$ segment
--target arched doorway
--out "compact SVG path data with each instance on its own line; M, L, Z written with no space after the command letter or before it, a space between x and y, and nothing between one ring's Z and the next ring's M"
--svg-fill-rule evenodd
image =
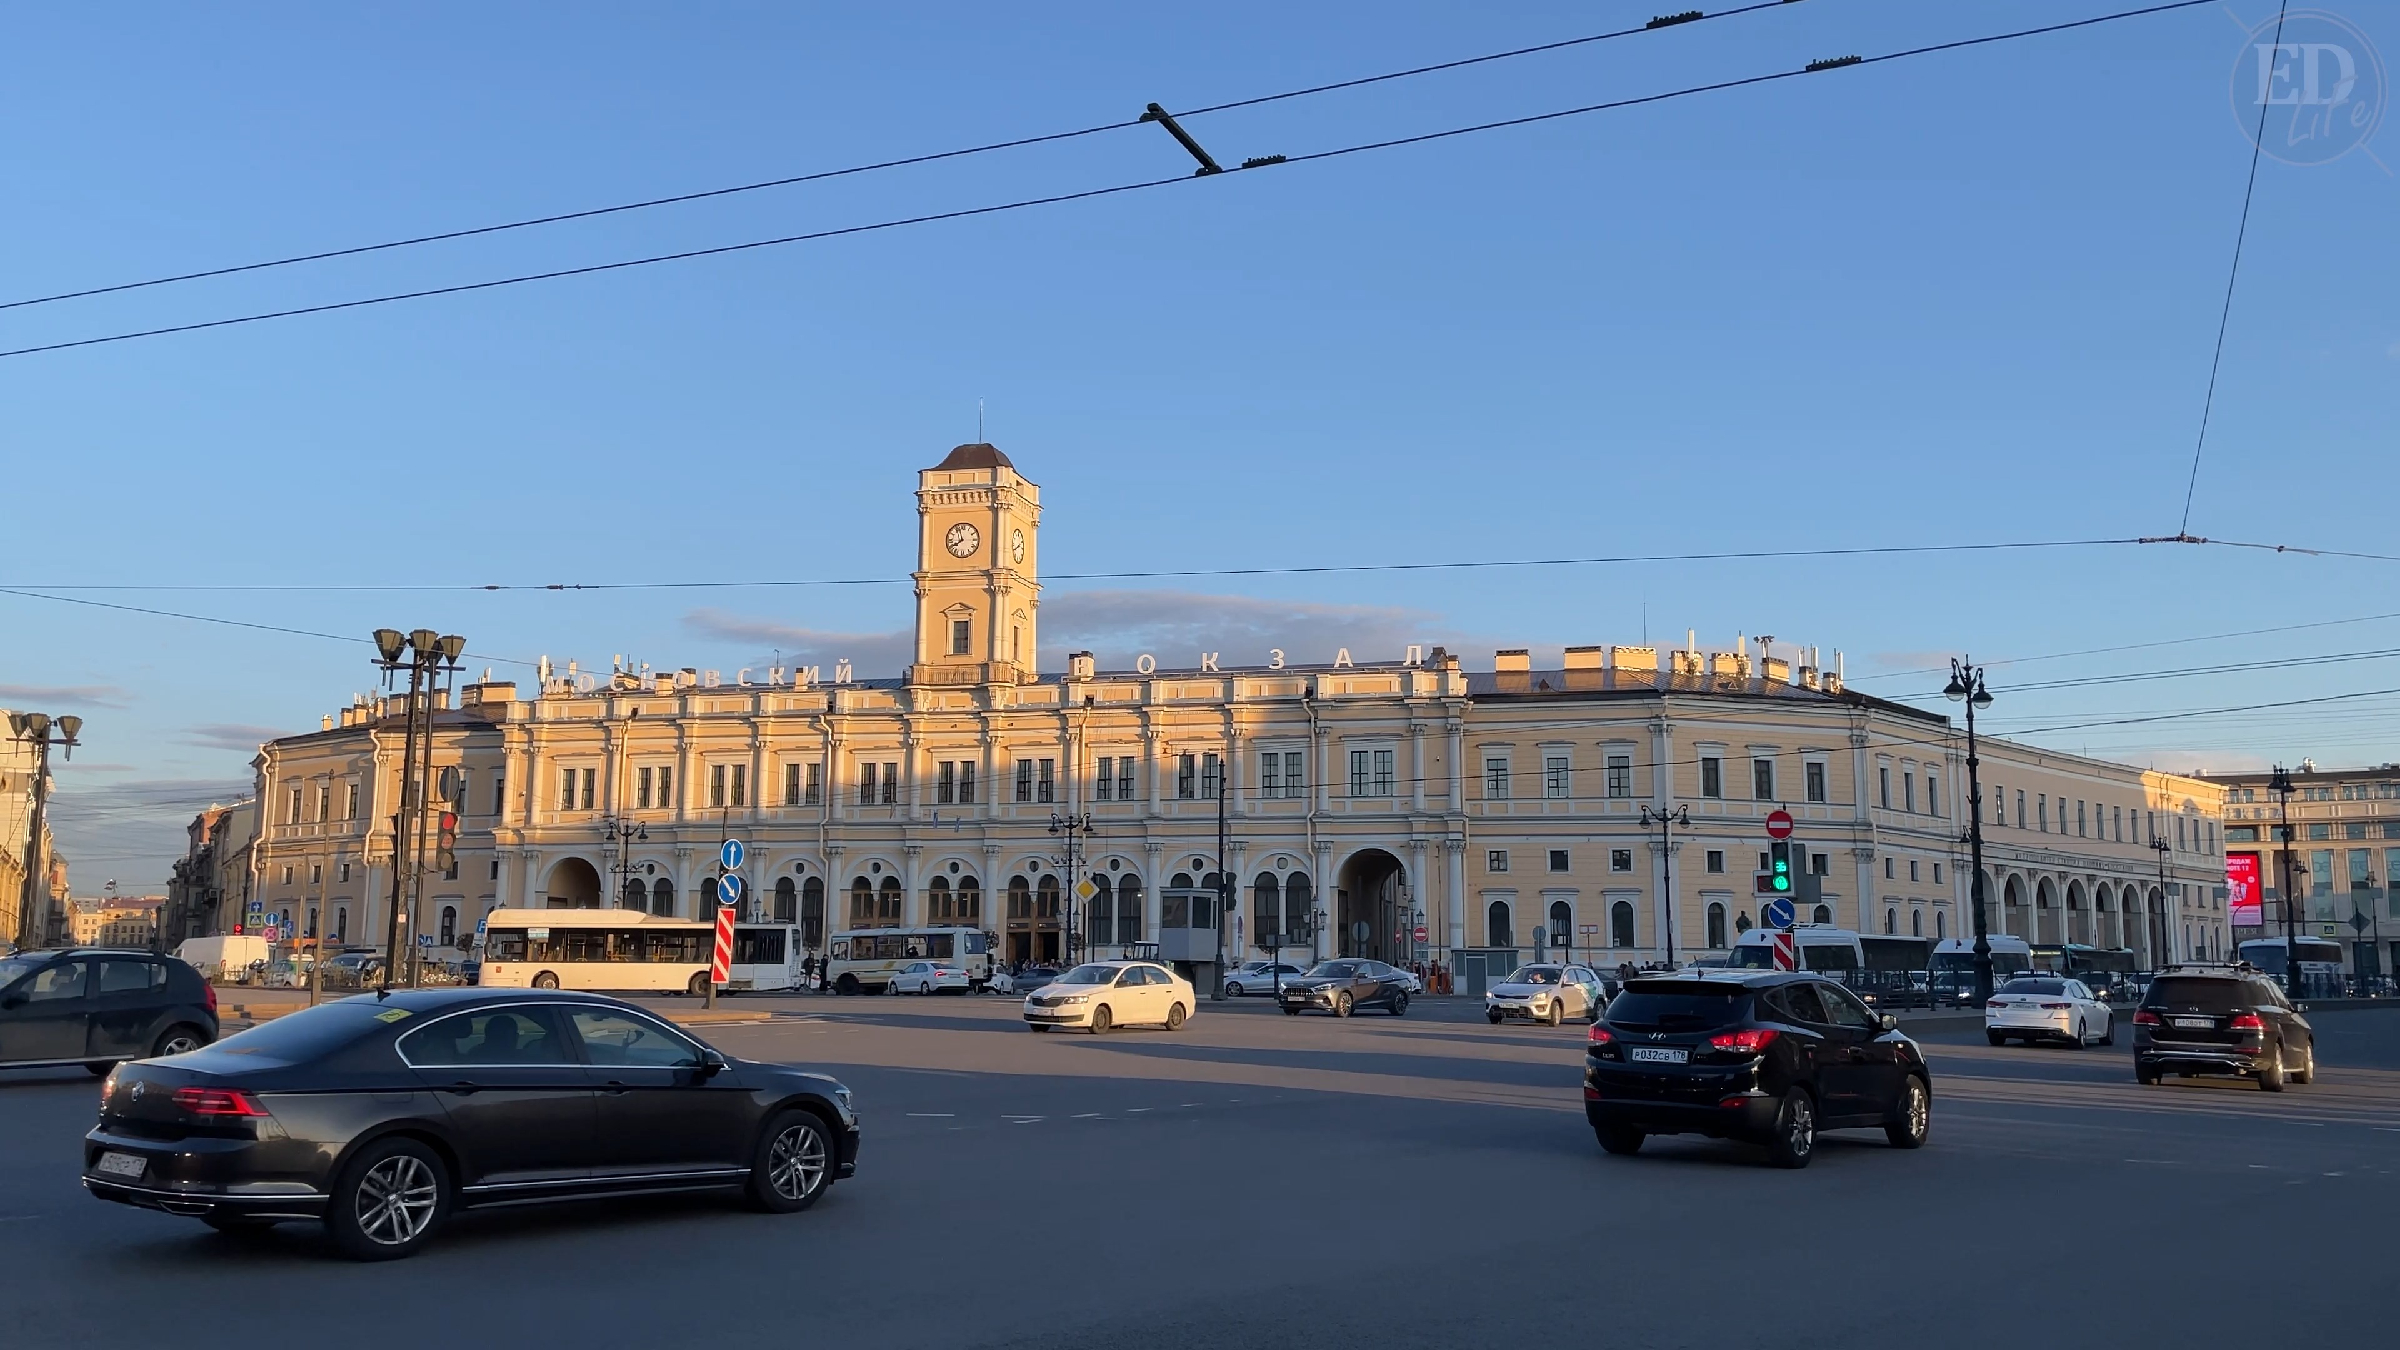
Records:
M825 939L825 889L822 879L812 876L805 881L802 888L801 910L802 946L811 952L822 950Z
M650 912L657 915L671 917L676 914L676 889L671 879L661 876L651 885Z
M599 874L591 863L580 858L571 857L562 860L553 867L545 887L547 908L598 908L600 903L601 885Z
M2007 935L2023 937L2028 935L2030 931L2025 913L2025 898L2021 878L2012 875L2007 877L2003 885L2002 930Z
M2061 942L2059 916L2055 892L2049 878L2041 878L2035 883L2034 934L2033 941L2035 945L2055 945Z
M1408 959L1403 951L1402 930L1414 921L1404 868L1396 857L1380 849L1366 849L1352 856L1342 869L1337 887L1336 954L1390 961Z

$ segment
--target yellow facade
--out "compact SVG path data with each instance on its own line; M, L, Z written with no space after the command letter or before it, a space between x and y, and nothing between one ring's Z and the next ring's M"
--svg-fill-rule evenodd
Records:
M422 932L465 933L489 907L625 903L689 915L707 892L720 838L747 842L746 879L763 914L807 920L815 933L888 923L969 922L1003 935L1003 954L1053 956L1069 932L1103 953L1216 926L1207 899L1221 864L1236 879L1237 903L1224 925L1229 959L1263 954L1261 935L1313 927L1302 954L1360 951L1390 959L1509 961L1531 953L1536 933L1610 965L1720 948L1759 914L1752 885L1767 812L1790 810L1832 923L1957 938L1967 931L1964 736L1942 717L1847 690L1836 673L1778 659L1749 641L1725 651L1570 647L1562 669L1538 671L1517 651L1472 674L1439 647L1292 666L1275 654L1188 653L1103 672L1082 652L1037 678L1039 491L990 446L965 446L920 476L915 662L881 679L813 667L721 682L701 673L544 676L533 688L472 684L437 720L436 764L461 770L462 845L456 875L426 878ZM2209 783L1983 738L1990 929L2179 958L2182 925L2222 928L2221 791ZM260 754L258 876L269 913L320 912L335 941L382 942L402 725L398 701L345 708L322 732L275 741ZM1643 808L1691 812L1667 837L1642 824ZM1220 865L1215 784L1223 773L1227 845ZM1073 898L1084 876L1103 888L1088 905Z

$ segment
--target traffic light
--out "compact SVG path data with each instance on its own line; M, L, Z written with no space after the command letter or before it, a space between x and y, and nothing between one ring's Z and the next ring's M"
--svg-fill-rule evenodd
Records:
M456 812L444 811L439 814L436 855L434 865L437 871L447 874L456 867L455 852L459 819Z
M1769 889L1777 895L1787 895L1793 891L1795 883L1793 867L1793 848L1789 840L1775 840L1771 842L1769 860Z

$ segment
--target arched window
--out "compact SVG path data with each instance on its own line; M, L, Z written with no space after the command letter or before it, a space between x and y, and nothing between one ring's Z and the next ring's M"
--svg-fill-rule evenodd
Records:
M346 942L347 936L347 906L337 906L334 912L334 930L332 935L335 942Z
M1117 939L1120 943L1135 943L1143 940L1144 924L1144 906L1143 887L1137 875L1125 874L1118 878L1116 887Z
M1937 941L1943 939L1946 935L1946 916L1938 910L1935 915L1935 937Z
M1487 911L1487 946L1507 948L1516 946L1508 902L1496 900L1489 903Z
M674 883L668 878L659 878L652 884L650 909L653 914L672 917L676 912L676 895Z
M1566 900L1556 900L1549 905L1547 937L1552 950L1570 947L1572 942L1574 926L1572 907Z
M1044 873L1036 886L1037 917L1046 924L1055 925L1060 918L1061 908L1061 893L1058 879L1055 873Z
M875 919L875 903L873 883L865 876L854 877L851 889L849 925L854 928L873 927Z
M1817 905L1812 912L1812 921L1817 924L1824 925L1829 925L1833 922L1832 913L1829 907L1824 905Z
M1312 885L1306 874L1295 874L1286 875L1283 882L1284 894L1283 914L1287 945L1306 945L1313 940ZM1300 941L1294 941L1294 933L1303 935Z
M959 923L968 927L980 927L983 922L980 883L976 877L970 875L961 877L958 882L956 908Z
M955 923L952 892L946 877L936 876L930 881L927 892L927 924L947 926Z
M888 926L896 926L902 922L904 906L904 891L898 876L885 875L878 891L877 919L879 923Z
M1087 924L1090 945L1097 947L1115 943L1114 902L1110 880L1106 875L1098 875L1091 879L1095 888L1092 898L1087 902Z
M1280 883L1274 873L1262 871L1253 881L1253 940L1258 946L1265 947L1270 937L1284 932L1281 920Z
M1610 918L1611 946L1620 949L1630 949L1636 945L1635 911L1631 901L1618 900L1611 905Z
M1712 902L1707 906L1706 925L1706 937L1708 948L1723 949L1729 945L1727 930L1726 908L1722 902Z
M1170 889L1183 890L1191 889L1194 884L1191 874L1184 872L1176 872L1171 878L1168 884Z
M698 894L698 913L703 919L712 918L718 906L718 881L713 875L702 878Z
M798 897L797 888L792 878L787 876L778 879L775 886L773 904L773 922L784 924L796 923L798 915Z
M638 912L647 911L647 893L644 881L638 877L630 877L625 881L621 904L622 908Z
M1032 913L1031 891L1024 875L1014 875L1007 882L1007 918L1012 921L1030 920Z
M1923 937L1923 911L1919 909L1912 909L1911 916L1911 937Z
M822 878L810 877L803 883L801 901L802 946L810 951L823 948L825 937L825 890Z
M1897 935L1897 912L1896 907L1887 906L1883 929L1884 935Z
M437 941L441 946L455 946L457 933L457 908L452 905L443 905L440 910L438 936Z

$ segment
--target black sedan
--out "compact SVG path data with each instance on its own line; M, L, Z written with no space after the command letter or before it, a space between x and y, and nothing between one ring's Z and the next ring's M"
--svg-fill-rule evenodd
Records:
M1410 1000L1408 974L1381 962L1357 957L1321 962L1301 976L1286 979L1281 986L1280 1009L1289 1016L1311 1009L1327 1011L1338 1017L1346 1017L1359 1008L1380 1007L1394 1016L1405 1015Z
M1880 1128L1894 1147L1919 1148L1927 1138L1931 1100L1930 1074L1917 1044L1835 981L1803 973L1757 972L1722 976L1638 978L1629 982L1588 1034L1584 1091L1587 1118L1602 1148L1613 1154L1635 1154L1648 1134L1689 1133L1765 1144L1772 1163L1791 1169L1808 1165L1821 1129Z
M256 1230L284 1220L320 1219L341 1251L362 1261L408 1256L423 1247L455 1208L693 1189L738 1191L756 1208L786 1213L809 1208L836 1178L853 1175L860 1133L847 1088L831 1078L778 1065L732 1060L640 1008L611 998L558 991L446 988L361 995L288 1015L194 1052L119 1066L103 1087L99 1124L85 1138L83 1185L97 1198L200 1219L221 1231Z

